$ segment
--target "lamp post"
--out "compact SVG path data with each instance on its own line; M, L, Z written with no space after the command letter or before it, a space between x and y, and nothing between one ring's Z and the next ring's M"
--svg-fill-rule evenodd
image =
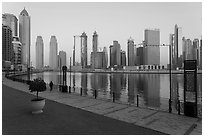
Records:
M70 58L70 89L71 87L71 56Z
M59 61L60 69L60 76L59 87L59 91L62 91L61 78L61 68L62 70L61 61L61 56Z
M60 83L59 83L61 86L61 56L59 61L60 65Z
M172 111L171 102L172 104L171 97L172 90L171 87L172 87L171 84L171 66L172 68L171 63L171 52L172 48L171 47L171 43L169 46L169 74L170 88L170 92L169 105L169 113L173 112Z

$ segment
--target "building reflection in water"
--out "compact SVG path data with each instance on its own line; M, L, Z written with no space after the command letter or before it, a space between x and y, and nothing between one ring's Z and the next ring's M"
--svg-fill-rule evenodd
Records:
M160 76L156 74L151 74L153 75L143 75L144 77L143 86L144 84L144 90L143 97L144 95L145 104L146 106L159 108L160 106Z
M87 95L87 73L82 73L81 76L81 87L84 95Z
M75 72L71 74L74 74L72 76L72 80L73 92L75 92L76 88L76 83L75 76Z
M127 76L128 75L124 74L119 76L121 76L121 88L125 90L127 85L126 84Z
M111 74L110 77L110 89L111 93L115 93L115 100L119 100L120 98L121 92L120 94L121 90L121 81L122 83L121 78L122 78L120 74Z
M177 75L172 75L172 95L171 93L172 100L172 104L174 110L174 107L177 111L177 104L179 97L179 85L178 80L176 76Z
M49 78L48 84L51 80L52 81L54 85L58 85L59 83L59 77L61 76L54 74L56 73L50 73Z
M91 74L91 87L94 91L95 90L102 92L107 92L108 78L108 76L103 74L93 74L95 73Z
M135 75L133 75L129 74L128 77L128 102L131 103L135 103L135 95L136 83L136 79Z

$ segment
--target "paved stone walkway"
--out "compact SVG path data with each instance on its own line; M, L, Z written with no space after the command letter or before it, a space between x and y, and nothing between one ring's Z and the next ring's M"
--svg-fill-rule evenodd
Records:
M196 135L201 135L202 133L202 119L188 117L184 116L161 111L137 107L124 104L114 103L110 101L106 100L99 99L95 99L91 97L80 96L74 93L68 94L70 93L64 93L60 92L56 89L54 89L54 90L50 92L49 90L39 93L39 96L48 99L61 103L78 108L84 110L102 115L115 119L123 121L151 129L168 134L175 135L181 135L185 134ZM3 83L6 85L31 94L36 94L34 93L30 93L28 89L28 85L22 83L16 82L3 78Z

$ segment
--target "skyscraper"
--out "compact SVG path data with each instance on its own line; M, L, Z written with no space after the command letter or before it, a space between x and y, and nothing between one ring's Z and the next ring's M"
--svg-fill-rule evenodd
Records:
M182 42L183 54L183 60L186 60L186 41L185 37L182 38Z
M202 69L202 38L200 41L200 63L199 66L200 64L200 69Z
M21 62L21 44L19 40L19 37L13 36L13 42L12 40L14 55L14 66L16 69L20 69L19 68L21 65L20 66Z
M116 65L116 66L120 66L121 64L121 52L120 43L119 45L118 41L113 41L113 45L110 46L110 63L111 61L110 66L112 67Z
M66 66L66 52L64 51L59 51L59 68L61 64L61 68L63 66Z
M57 69L58 67L58 59L57 55L58 51L58 47L57 40L55 36L51 36L50 43L50 51L49 60L50 68L53 69Z
M12 62L13 60L13 54L14 56L12 41L12 31L10 27L2 25L2 61L5 62L3 61L8 61ZM5 67L4 64L3 67Z
M199 53L200 55L199 50L199 40L198 39L194 39L193 42L193 50L192 48L193 52L192 50L193 54L193 60L197 60L197 67L199 64Z
M130 37L128 40L128 44L127 42L128 48L127 46L128 52L128 66L135 66L135 58L134 54L135 54L134 44L134 40Z
M6 13L2 15L2 24L6 26L9 26L11 28L12 32L12 36L18 36L18 20L15 15L7 13Z
M106 46L105 48L104 46L103 51L105 54L104 67L105 68L107 68L108 64L108 52Z
M192 41L189 39L187 39L186 42L186 60L192 60L193 58L193 50Z
M42 36L37 36L36 43L36 69L42 69L44 66L44 46Z
M22 64L28 67L30 67L30 17L28 13L25 9L25 7L21 12L19 16L19 33L20 41L22 45L21 50Z
M137 64L139 65L143 65L143 47L138 47L137 50Z
M159 29L149 30L151 29L146 29L144 35L145 33L144 39L145 37L145 41L144 44L145 42L143 49L144 61L144 65L160 65L160 46L159 48L160 42L160 31Z
M98 50L98 35L96 31L95 31L93 35L93 52L97 52Z
M114 56L113 51L113 45L110 45L109 50L110 48L110 67L113 67L114 65L114 58L113 54Z
M183 61L182 57L183 58L182 56L183 52L182 45L182 28L177 26L177 24L175 25L174 34L174 41L173 50L173 54L172 61L174 69L178 68L177 67L181 68L182 66Z
M11 28L12 32L12 37L13 37L12 41L12 45L14 54L14 58L12 59L12 63L15 63L13 64L15 69L18 69L18 65L20 68L21 60L21 44L19 40L18 33L18 20L16 16L12 14L6 13L4 14L2 14L2 24Z
M83 32L81 36L81 64L82 68L86 68L87 66L87 36L85 32Z
M126 52L121 50L121 64L122 66L126 66Z
M93 44L92 42L93 46L91 58L91 64L92 68L93 68L97 67L95 65L96 63L94 58L96 58L96 54L98 50L98 36L96 32L96 30L93 35Z

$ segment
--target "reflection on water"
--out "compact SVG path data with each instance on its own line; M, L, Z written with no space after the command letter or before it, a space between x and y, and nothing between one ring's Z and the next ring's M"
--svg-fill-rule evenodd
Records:
M152 107L159 107L160 105L160 76L156 74L152 74L154 75L148 75L145 77L144 78L143 84L144 90L143 94L144 94L145 105Z
M116 74L94 73L71 73L71 87L82 88L83 90L83 95L92 94L94 90L96 90L104 97L108 98L112 97L112 93L115 92L115 100L132 103L136 103L136 98L138 94L140 103L140 104L146 106L156 108L168 109L168 101L170 92L169 75L167 74ZM183 74L172 74L172 100L173 109L177 111L177 105L178 99L183 101ZM43 78L46 83L49 83L51 80L56 85L60 84L60 80L62 83L62 76L60 77L60 73L56 72L46 72L42 73L32 74L32 79L39 77ZM201 103L202 98L202 78L199 73L197 83L198 81L198 97L199 95L198 103ZM70 74L67 72L67 85L70 86ZM26 76L20 76L26 79Z

